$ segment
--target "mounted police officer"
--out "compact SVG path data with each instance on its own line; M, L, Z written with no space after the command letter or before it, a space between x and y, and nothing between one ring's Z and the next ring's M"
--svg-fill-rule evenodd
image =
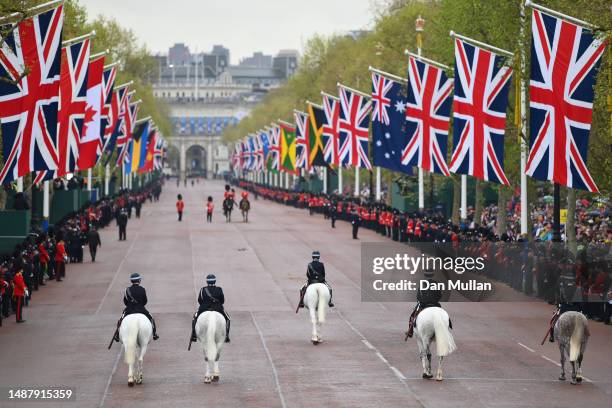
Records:
M136 273L132 273L130 276L131 286L126 289L123 300L126 307L125 308L122 315L117 324L117 330L114 337L115 341L119 342L119 328L124 317L131 314L140 313L145 315L151 322L153 329L153 340L157 340L159 338L156 332L156 325L154 319L145 307L147 303L147 297L145 287L140 286L141 280L140 274Z
M423 310L428 307L441 307L440 301L442 297L442 291L438 289L429 289L421 290L419 284L419 288L417 291L417 302L409 320L409 330L405 333L407 338L412 337L417 316ZM437 285L438 282L433 279L434 273L432 270L427 270L423 273L425 278L429 284L429 287ZM449 324L452 329L452 325L449 320Z
M304 307L303 299L308 285L315 283L323 283L328 287L330 294L329 307L334 307L332 300L332 289L326 281L325 274L325 269L324 265L320 260L320 251L312 251L312 262L309 263L307 267L307 284L302 287L300 291L300 302L299 307L302 308Z
M207 286L201 288L198 297L199 309L194 315L192 322L192 328L191 341L196 342L197 338L195 331L195 326L199 315L207 311L215 311L223 315L226 321L226 335L225 342L228 343L230 342L229 334L231 321L224 309L224 294L221 287L216 286L216 276L210 273L206 278Z
M565 312L570 311L582 312L580 304L578 301L575 275L571 272L567 266L565 267L564 273L560 276L557 297L558 295L558 303L557 308L550 322L549 331L550 334L549 341L554 343L554 327L559 317Z

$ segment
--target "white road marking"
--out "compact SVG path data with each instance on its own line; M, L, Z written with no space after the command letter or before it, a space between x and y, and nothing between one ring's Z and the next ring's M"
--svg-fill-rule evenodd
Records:
M192 236L191 232L189 234L190 248L191 254L192 268L192 272L194 287L194 291L197 299L199 292L197 281L195 266L195 252L194 252Z
M393 373L403 386L409 389L414 397L423 407L427 406L423 400L417 395L405 381L406 377L402 374L400 370L390 364L389 362L383 355L362 333L351 323L347 320L339 310L336 310L336 314L347 324L352 331L360 337L364 345L373 351L376 355Z
M267 357L272 369L275 382L280 401L283 408L287 407L281 387L277 370L272 358L263 334L255 318L254 313L250 312L251 317L255 327L257 330L263 347L266 353Z
M116 281L119 273L121 270L126 260L131 253L134 246L137 240L140 235L140 231L138 231L128 250L121 261L113 277L113 278L106 291L105 294L101 300L99 306L94 314L98 314L100 311L104 303Z
M541 355L542 358L554 364L559 367L561 367L561 364L547 357L548 356Z
M123 347L122 347L121 343L119 343L121 347L120 348L111 372L108 378L104 392L102 399L99 406L101 408L103 407L109 390L113 375L114 375L117 369L118 365L122 352Z
M525 345L520 342L517 342L519 346L520 346L533 353L535 353L535 350L534 350L529 347Z

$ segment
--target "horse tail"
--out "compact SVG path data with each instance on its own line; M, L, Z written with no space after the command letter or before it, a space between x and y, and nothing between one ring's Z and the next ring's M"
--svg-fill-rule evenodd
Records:
M324 284L319 284L321 285L317 290L318 297L317 314L318 319L319 323L325 323L326 316L326 312L327 304L329 300L324 295L327 289Z
M211 362L215 361L217 357L216 332L217 330L216 317L215 312L211 312L207 317L206 345L206 349L205 351L206 355L206 359Z
M440 311L436 310L436 312L432 313L436 344L437 348L437 355L441 357L446 356L450 354L456 349L456 345L448 324L448 320L443 318L443 311L441 308Z
M576 362L582 350L582 346L585 336L588 337L589 334L587 326L583 315L577 313L574 318L574 326L573 331L570 338L570 347L569 356L570 362Z
M125 350L125 362L129 365L134 364L136 359L136 349L138 334L138 321L135 319L131 319L128 321L127 334L126 339L124 344Z

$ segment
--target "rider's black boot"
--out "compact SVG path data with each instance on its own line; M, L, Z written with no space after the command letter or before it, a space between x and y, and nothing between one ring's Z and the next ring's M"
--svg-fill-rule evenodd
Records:
M193 342L197 342L197 336L195 332L195 327L197 319L196 315L195 315L192 321L192 325L191 340Z

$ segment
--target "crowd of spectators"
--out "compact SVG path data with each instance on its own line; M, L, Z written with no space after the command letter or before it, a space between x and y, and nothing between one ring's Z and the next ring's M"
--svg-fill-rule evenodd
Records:
M474 219L474 209L470 207L467 220L459 224L453 224L441 211L405 212L393 208L384 203L345 196L290 191L239 180L233 180L238 186L266 199L294 207L308 209L311 215L318 213L331 220L332 228L337 220L347 221L375 231L394 241L405 243L434 243L436 248L460 248L463 253L479 254L487 258L487 267L481 273L484 277L503 282L526 295L540 298L552 304L559 303L559 284L563 276L571 275L576 287L576 302L583 304L583 311L588 317L610 323L612 307L612 255L611 251L612 235L609 225L609 207L584 200L577 201L576 218L577 249L571 252L563 243L557 244L552 242L552 204L541 198L531 209L532 226L531 237L520 234L520 207L516 198L511 199L507 208L507 230L501 234L497 224L499 209L494 205L484 207L479 221Z
M138 191L123 190L113 196L86 205L77 212L69 214L45 231L38 227L33 227L28 237L14 248L12 253L0 257L0 327L3 319L15 313L17 322L24 322L21 309L32 301L33 294L52 280L61 282L66 275L65 263L82 263L84 258L84 248L89 245L91 258L95 262L96 250L102 244L97 230L106 227L114 220L118 221L120 214L126 214L129 219L134 212L136 218L140 218L142 205L147 201L159 201L163 182L155 180Z

